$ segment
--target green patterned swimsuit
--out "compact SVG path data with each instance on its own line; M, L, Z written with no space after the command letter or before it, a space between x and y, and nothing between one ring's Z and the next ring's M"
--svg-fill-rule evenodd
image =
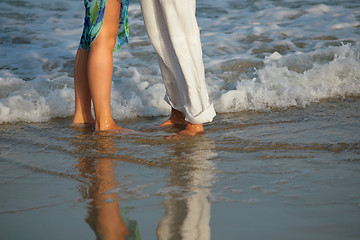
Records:
M84 27L79 46L82 49L89 51L92 43L98 35L101 29L104 20L104 16L107 0L84 0L85 10L85 14ZM114 49L114 53L120 50L122 45L126 44L128 40L129 35L128 16L128 12L129 0L121 0L121 10L119 22L119 30Z

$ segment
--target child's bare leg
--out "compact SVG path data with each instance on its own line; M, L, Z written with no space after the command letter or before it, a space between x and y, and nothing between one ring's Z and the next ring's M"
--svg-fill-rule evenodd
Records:
M73 121L73 125L84 124L94 124L95 122L91 112L91 98L88 80L87 75L87 71L88 51L82 49L78 49L77 54L75 59L74 76L75 98L75 112Z
M88 77L91 95L93 101L94 107L96 124L95 129L97 131L122 129L116 125L111 114L110 104L111 90L113 67L113 58L112 54L116 41L116 37L118 32L120 11L120 2L116 0L108 0L105 12L104 21L101 30L99 34L92 44L89 52L88 65Z
M188 123L185 119L185 114L173 108L172 109L172 110L170 118L166 121L160 125L161 127L168 126L185 125L189 124Z

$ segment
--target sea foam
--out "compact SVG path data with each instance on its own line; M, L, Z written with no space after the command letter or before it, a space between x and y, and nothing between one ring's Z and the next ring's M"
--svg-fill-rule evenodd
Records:
M272 109L283 109L291 106L304 107L311 103L327 98L336 97L360 96L360 63L357 51L349 45L334 47L309 53L292 54L283 56L276 52L265 58L263 67L255 71L255 77L251 79L238 79L231 90L221 79L209 79L209 93L218 113L229 112L235 112L247 110L264 111ZM17 78L0 78L0 123L21 121L34 122L42 122L57 117L70 117L74 111L74 92L72 79L68 78L55 80L35 79L27 82ZM113 116L117 119L131 118L139 116L157 116L169 113L169 107L163 99L165 88L160 77L155 75L156 81L150 82L155 77L150 75L141 75L136 68L131 68L132 77L121 79L113 84L111 101ZM327 63L315 62L319 55L326 56L333 55L333 60ZM299 64L307 65L312 61L311 68L301 71L297 69L290 70L294 61L298 63L299 68L308 68ZM212 88L210 84L224 88L220 89ZM220 95L214 92L220 91Z
M326 98L356 96L360 96L360 71L359 48L360 23L357 17L359 13L350 1L333 5L314 2L285 1L280 4L274 1L246 2L227 0L221 3L214 0L203 1L199 0L197 4L197 17L200 28L208 90L210 97L218 113L250 111L266 111L291 107L303 107ZM74 94L73 71L74 60L82 29L84 9L82 3L68 0L54 0L51 4L43 0L26 0L21 3L6 1L0 3L0 20L4 29L0 33L0 123L29 122L42 122L59 117L71 117L74 112ZM169 114L170 108L163 99L165 91L155 52L147 36L141 16L141 9L138 2L132 2L129 9L131 37L129 43L118 53L114 55L114 70L111 103L113 117L118 120L143 116L159 116Z
M316 102L322 99L334 97L360 96L360 65L358 52L353 50L348 44L341 47L329 47L329 49L308 53L292 54L282 57L279 53L275 52L264 60L264 67L255 71L256 77L249 80L238 80L234 88L222 94L217 101L215 98L215 105L218 112L233 112L245 110L252 110L261 111L268 110L272 108L286 108L291 106L304 107L312 102ZM300 64L306 65L310 62L312 63L311 68L301 72L288 69L295 60L299 69L307 67ZM317 63L316 60L320 56L328 56L329 54L333 56L333 60L327 63Z

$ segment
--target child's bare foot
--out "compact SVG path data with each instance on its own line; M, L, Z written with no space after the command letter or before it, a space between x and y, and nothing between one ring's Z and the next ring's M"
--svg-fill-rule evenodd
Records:
M203 133L204 132L203 128L203 124L194 124L188 123L188 124L185 130L179 132L174 134L167 137L166 138L166 139L171 140L179 139L189 137L195 136Z
M166 121L160 125L161 127L172 126L176 126L181 125L183 126L187 124L188 123L185 119L185 115L181 112L173 108L172 107L171 117Z

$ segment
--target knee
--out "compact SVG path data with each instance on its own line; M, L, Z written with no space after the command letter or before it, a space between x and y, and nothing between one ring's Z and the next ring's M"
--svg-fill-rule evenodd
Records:
M109 34L104 32L104 33L99 34L99 35L93 42L91 46L91 48L100 48L105 49L109 51L111 51L113 50L116 43L116 35L112 34Z

